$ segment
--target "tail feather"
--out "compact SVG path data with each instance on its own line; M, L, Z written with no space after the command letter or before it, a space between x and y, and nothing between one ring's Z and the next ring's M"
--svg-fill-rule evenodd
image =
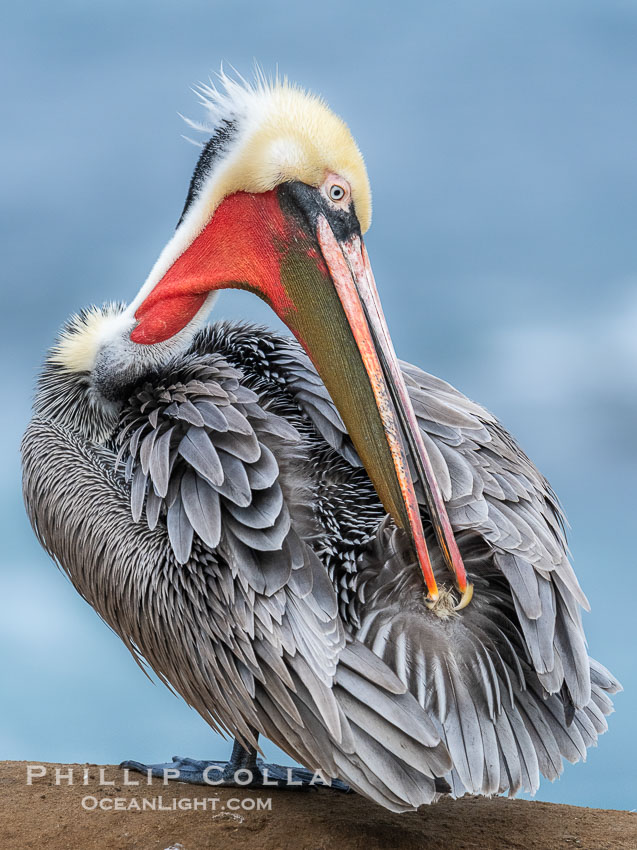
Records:
M378 656L356 641L349 638L340 653L332 686L329 690L329 705L318 679L312 683L312 671L297 658L290 659L289 666L293 687L288 694L294 706L293 712L276 703L261 682L255 682L255 700L261 708L259 712L263 733L311 770L321 770L324 776L341 779L361 793L393 811L407 811L434 800L439 794L439 780L451 770L451 760L432 719L406 687Z

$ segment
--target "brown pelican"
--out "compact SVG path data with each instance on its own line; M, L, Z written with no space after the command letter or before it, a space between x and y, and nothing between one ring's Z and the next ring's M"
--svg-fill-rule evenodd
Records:
M201 153L178 226L131 305L90 308L70 319L45 361L23 447L25 502L36 534L76 587L134 654L202 715L213 729L233 735L236 746L220 780L231 783L242 766L252 784L284 780L274 767L257 760L258 735L267 736L311 772L317 770L395 811L412 810L442 794L536 791L540 774L554 780L566 759L577 762L604 730L618 682L587 653L579 610L587 604L568 559L561 510L549 485L494 416L443 381L395 358L362 239L371 221L371 197L363 159L345 124L323 102L286 82L245 84L223 78L221 90L200 88L212 133ZM292 331L294 338L240 323L205 324L218 289L246 288L264 299ZM214 763L177 758L182 778L196 780ZM293 781L308 782L306 771L292 772Z

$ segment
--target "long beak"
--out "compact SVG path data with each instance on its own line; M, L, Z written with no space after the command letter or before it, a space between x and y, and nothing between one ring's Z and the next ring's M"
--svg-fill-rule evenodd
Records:
M269 303L302 344L315 365L343 419L355 447L386 510L412 539L432 604L439 595L427 547L408 459L412 458L424 490L429 513L444 560L456 576L462 607L470 601L471 591L436 479L425 447L382 312L369 261L357 227L337 236L313 190L300 184L287 184L274 191L255 195L239 193L224 200L208 224L142 302L136 313L138 324L130 336L136 343L151 344L169 338L185 326L198 311L210 291L231 286L251 290Z
M472 586L467 584L466 572L452 529L441 492L431 464L386 324L369 259L361 238L355 234L339 245L326 218L319 216L317 234L323 255L362 356L383 424L397 479L403 499L399 516L393 516L396 522L411 533L431 600L435 600L438 594L423 533L420 511L409 471L406 448L414 462L419 479L422 483L432 524L445 562L455 575L462 598L457 610L466 606L472 597Z

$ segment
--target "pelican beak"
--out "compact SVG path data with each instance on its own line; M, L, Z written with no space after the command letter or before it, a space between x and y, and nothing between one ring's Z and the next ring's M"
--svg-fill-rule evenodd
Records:
M408 465L407 452L413 460L418 479L422 482L430 516L444 560L455 575L462 598L455 610L463 608L472 600L473 588L467 582L466 573L436 478L427 452L384 317L367 252L360 236L355 233L342 243L338 242L326 218L322 215L318 221L317 235L321 249L362 359L365 372L373 392L377 411L392 460L394 475L375 484L378 494L398 525L410 531L429 593L429 599L436 602L438 593L423 533L420 511ZM388 499L381 494L389 482L395 491L394 477L403 496L396 512L391 506L396 503L393 495Z
M410 457L424 489L428 509L443 558L455 575L461 598L458 609L469 603L472 591L465 570L390 338L354 210L335 210L317 189L301 183L288 183L262 194L237 193L221 203L210 221L144 300L136 312L138 324L131 335L132 341L148 344L165 340L183 328L201 307L211 290L234 287L251 290L268 302L307 351L341 415L353 443L383 505L394 520L411 538L428 590L429 603L435 604L439 594L429 555L409 463Z

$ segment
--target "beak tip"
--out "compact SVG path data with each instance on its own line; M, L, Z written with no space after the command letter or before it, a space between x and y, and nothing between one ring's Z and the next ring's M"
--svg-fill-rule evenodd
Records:
M468 606L472 599L474 589L473 584L466 583L465 589L460 588L462 592L462 595L459 603L455 606L454 610L459 611L463 609Z

